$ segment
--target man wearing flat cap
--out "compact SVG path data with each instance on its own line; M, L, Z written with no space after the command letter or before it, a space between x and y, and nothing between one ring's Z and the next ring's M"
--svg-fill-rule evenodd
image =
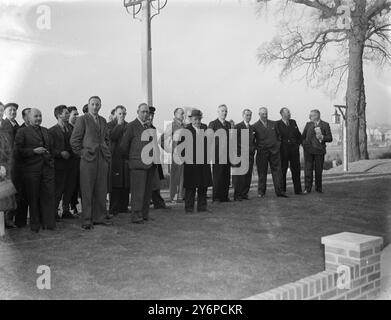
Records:
M190 162L186 161L186 156L185 154L184 173L184 181L183 185L185 189L185 212L190 213L194 212L195 196L197 192L197 212L203 212L208 211L207 206L207 188L213 185L212 179L211 168L207 158L208 150L208 140L205 134L204 134L207 129L207 126L201 122L202 118L202 112L197 109L192 110L190 118L192 122L185 129L189 130L192 136L193 159ZM204 147L204 159L200 160L198 155L201 151L198 149ZM201 140L199 135L205 136ZM203 141L200 145L197 141Z
M2 123L2 131L8 134L9 139L11 148L11 153L13 158L11 164L11 179L14 185L18 192L16 198L17 196L17 207L20 208L22 200L20 195L22 194L21 191L23 181L22 180L21 170L18 170L17 160L14 154L13 149L15 137L17 132L20 127L16 120L17 112L18 108L19 108L18 104L11 102L13 103L7 103L4 107L4 120ZM7 228L12 228L16 227L14 220L16 215L18 215L18 209L6 212L5 224Z

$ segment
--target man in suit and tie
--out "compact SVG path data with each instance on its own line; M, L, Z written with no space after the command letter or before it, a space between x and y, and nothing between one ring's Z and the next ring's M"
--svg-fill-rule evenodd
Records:
M215 149L210 152L214 152L215 160L212 166L213 174L213 201L226 202L230 201L228 194L230 185L231 171L229 159L229 141L231 125L229 121L226 121L226 119L228 112L227 106L223 104L218 107L218 117L215 121L210 122L208 128L212 129L215 133L219 130L224 130L226 137L225 142L222 138L221 142L219 137L215 137ZM220 148L223 155L224 153L224 158L220 159Z
M41 113L38 109L32 108L29 114L29 125L18 130L15 139L15 153L23 163L23 174L26 193L30 210L30 227L32 231L38 232L41 228L51 230L55 229L54 181L54 171L53 148L50 136L48 129L41 127L42 117Z
M110 197L110 214L115 216L119 214L128 212L130 185L129 177L130 178L129 164L127 160L120 149L120 145L128 123L125 121L126 113L126 107L120 105L115 108L114 119L108 125L110 135L112 159L110 166L110 181L109 185Z
M280 120L276 122L277 127L280 134L281 140L280 154L281 158L282 176L282 188L285 193L286 191L286 178L288 167L289 167L291 172L294 189L295 194L302 194L301 179L300 175L301 171L300 162L300 155L299 148L302 141L302 137L299 129L295 120L291 119L291 114L289 108L282 108L280 111L281 116Z
M252 178L255 150L255 132L253 128L250 124L252 116L252 110L246 109L242 111L243 121L234 126L237 131L237 140L238 156L240 156L242 152L242 147L248 148L249 152L249 165L247 173L242 175L233 175L234 195L234 200L236 201L249 200L248 194L250 189ZM241 141L241 135L243 130L248 130L249 134L249 140L247 146L242 146Z
M307 194L311 192L313 181L313 172L315 169L315 191L321 193L323 192L322 185L322 176L324 160L324 157L326 153L326 143L332 142L332 134L328 123L320 119L320 111L316 109L310 112L310 122L307 123L303 131L303 143L305 167L305 189L304 193Z
M98 114L101 107L101 99L97 96L93 96L88 101L88 112L77 119L70 141L71 146L74 153L80 156L80 184L82 200L82 212L81 216L83 229L88 230L92 229L94 225L109 225L110 223L104 220L107 213L106 203L108 171L109 163L111 159L109 133L105 119Z
M282 175L280 155L280 142L281 140L276 123L268 119L268 109L263 107L259 109L260 119L253 126L255 133L256 147L257 151L256 160L258 175L258 196L262 199L265 195L266 191L267 173L269 164L271 170L275 192L278 197L288 197L282 189Z
M176 163L174 160L174 155L176 152L176 148L182 141L174 141L174 136L179 134L180 130L183 130L184 126L184 115L185 113L183 108L176 108L174 111L174 118L172 122L168 125L164 133L161 138L162 144L162 148L167 152L171 154L170 175L170 198L173 203L183 201L184 194L183 187L183 164Z
M152 193L153 182L156 166L152 163L146 163L143 161L142 154L143 148L150 142L141 140L142 135L145 130L150 130L149 115L149 107L146 103L142 103L138 106L137 113L137 118L128 124L120 145L122 152L128 156L129 160L131 197L132 223L141 224L149 220L149 209Z
M54 108L54 115L57 120L57 124L50 128L49 130L53 143L53 152L55 164L55 207L57 212L61 199L63 210L61 218L64 219L73 219L74 217L69 211L70 198L72 194L65 190L72 188L72 184L75 178L71 172L71 160L75 157L70 144L70 140L72 133L72 128L69 123L69 113L68 109L65 105L61 105ZM60 219L58 214L56 211L56 218Z

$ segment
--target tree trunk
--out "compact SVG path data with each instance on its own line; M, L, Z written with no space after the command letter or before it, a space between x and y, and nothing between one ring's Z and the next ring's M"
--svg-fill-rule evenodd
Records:
M346 97L347 109L347 129L348 151L348 161L351 162L357 161L361 159L360 152L359 127L359 112L361 103L363 74L362 71L362 54L363 50L361 50L356 41L349 41L349 54L348 77Z
M349 52L348 77L346 97L347 111L347 124L348 154L348 161L351 162L357 161L361 159L361 150L365 151L367 146L361 146L361 142L366 144L365 137L366 139L365 108L365 97L363 71L363 56L367 24L362 20L362 16L365 11L365 1L357 1L355 10L351 14L351 29L349 32ZM363 135L363 129L365 133Z
M367 130L366 119L366 99L365 90L364 79L363 79L360 102L358 117L359 115L359 133L360 155L360 159L369 159L369 157L367 147L367 135L366 128Z

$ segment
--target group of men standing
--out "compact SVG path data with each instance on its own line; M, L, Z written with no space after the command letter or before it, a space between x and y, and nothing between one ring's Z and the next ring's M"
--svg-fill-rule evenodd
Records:
M126 107L118 106L112 111L112 119L109 123L100 115L101 99L93 95L83 109L84 115L79 116L76 107L57 106L53 111L58 123L49 129L42 127L42 114L37 108L23 109L24 124L20 127L15 120L18 105L13 103L3 106L5 115L0 124L0 133L10 135L10 142L14 148L14 158L11 176L18 193L16 211L7 213L7 225L22 227L27 224L27 206L30 213L30 228L37 233L41 228L50 230L55 228L59 205L62 200L62 218L74 218L78 213L75 205L80 195L82 208L81 216L82 228L90 231L97 224L110 225L112 216L128 211L129 198L131 194L131 220L138 225L150 220L149 211L151 200L157 208L167 208L160 194L160 181L163 177L163 171L159 161L146 162L143 153L154 138L144 139L146 129L157 131L153 125L153 117L156 109L143 103L138 106L136 119L126 123ZM268 169L270 165L275 192L278 197L286 197L286 178L288 167L291 171L295 194L311 193L313 181L313 172L315 168L315 191L322 192L321 182L326 142L332 142L330 126L320 119L320 111L313 110L302 134L287 108L281 108L281 121L268 120L268 109L259 108L259 120L251 125L252 111L246 108L242 113L243 121L235 125L227 119L228 109L226 105L220 105L217 110L218 118L207 125L202 123L203 113L197 109L191 109L187 114L183 108L175 109L173 122L160 138L161 147L175 159L177 148L190 136L193 145L191 157L183 157L184 161L172 161L170 168L170 199L174 202L184 201L185 211L190 213L194 212L197 193L197 212L210 211L207 207L207 189L213 185L212 202L230 202L229 191L231 183L231 168L237 166L230 163L229 147L232 128L237 130L237 149L239 153L246 147L248 151L248 166L244 174L233 175L234 201L248 200L255 162L258 174L258 197L265 198ZM225 131L227 139L216 138L213 145L215 158L211 166L207 156L210 144L206 135L201 137L202 153L197 146L201 134L208 129L213 132ZM302 193L300 173L300 144L304 147L305 170L305 189ZM247 130L248 138L244 145L240 135ZM190 135L180 135L180 139L174 139L175 134L179 134L186 129ZM105 205L108 192L110 196L109 208Z

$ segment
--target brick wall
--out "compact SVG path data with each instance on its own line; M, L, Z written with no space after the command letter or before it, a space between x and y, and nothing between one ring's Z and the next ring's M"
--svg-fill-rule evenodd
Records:
M248 298L250 300L317 300L374 299L380 292L380 288L381 274L380 269L381 252L383 241L382 237L377 237L347 232L324 237L320 240L325 247L325 271L310 276L302 279L262 293Z

